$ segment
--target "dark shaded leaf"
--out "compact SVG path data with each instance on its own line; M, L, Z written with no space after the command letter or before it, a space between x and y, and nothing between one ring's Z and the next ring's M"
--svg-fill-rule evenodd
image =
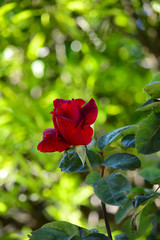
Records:
M131 188L131 186L129 182L126 177L119 173L113 173L108 177L99 179L99 180L93 183L93 185L94 191L98 198L105 203L111 204L112 205L119 206L123 203L128 199L126 195L130 192Z
M133 200L132 203L133 201L133 206L136 207L145 202L149 199L153 197L154 197L153 193L152 195L136 195Z
M135 136L133 133L132 135L128 135L122 138L121 142L124 147L129 148L134 148L135 146Z
M126 153L119 153L112 155L107 158L104 162L103 165L111 167L118 169L127 170L135 170L135 169L140 167L141 165L141 163L138 157L134 155Z
M155 99L150 99L148 100L135 111L145 111L153 109L158 108L160 107L160 101L159 101Z
M119 224L127 215L133 208L133 205L131 199L128 199L127 201L123 203L124 204L120 206L115 216L116 225L117 224Z
M59 167L60 167L62 171L71 172L82 172L87 171L89 170L87 165L85 162L84 167L79 157L76 152L77 151L73 151L69 153L65 155L64 155L60 162ZM102 161L101 156L98 154L90 150L87 150L87 155L90 162L93 168L97 166L101 165Z
M67 233L64 232L64 231L56 229L45 227L43 228L41 228L33 232L31 237L30 240L66 240L67 236L68 237Z
M109 240L111 239L103 234L99 233L92 233L88 235L83 239L86 240Z
M135 141L136 143L136 147L138 152L144 154L151 154L156 152L160 150L160 119L158 119L157 114L156 115L153 111L147 118L143 120L137 132Z
M138 125L128 125L130 126L126 126L112 131L102 136L97 140L97 144L100 149L103 150L105 146L106 146L114 141L115 141L127 135L134 134L135 134L137 129Z

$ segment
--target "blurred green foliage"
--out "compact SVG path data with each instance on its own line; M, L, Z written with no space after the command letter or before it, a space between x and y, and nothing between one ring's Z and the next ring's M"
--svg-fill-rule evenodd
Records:
M146 94L142 92L143 87L148 83L160 67L159 22L160 5L158 1L122 0L93 1L95 0L55 0L47 1L38 0L6 1L2 0L0 7L0 102L1 107L0 118L0 184L1 188L0 209L0 236L3 240L26 239L29 232L50 220L65 220L83 226L95 227L97 223L89 219L97 219L96 211L89 212L94 208L99 211L95 202L88 199L93 193L92 188L83 184L84 175L70 174L63 174L57 168L61 154L44 154L37 151L36 147L42 137L42 133L44 129L53 127L50 113L53 109L52 102L55 98L71 99L76 98L82 98L87 101L93 96L98 106L99 114L95 126L95 137L119 127L130 124L138 123L143 116L140 112L135 113L135 109L145 101ZM101 221L101 211L100 215L99 228L105 224Z

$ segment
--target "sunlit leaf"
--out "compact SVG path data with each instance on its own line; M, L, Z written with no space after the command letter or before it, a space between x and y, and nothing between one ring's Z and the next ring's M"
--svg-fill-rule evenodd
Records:
M160 106L160 101L159 101L155 99L150 99L148 100L136 110L139 111L144 111L151 110L157 108L159 108Z
M13 3L8 3L0 7L0 17L4 15L6 13L10 11L15 8L17 4L15 3L17 2L11 2Z
M151 97L153 99L160 98L160 81L154 81L156 82L152 82L147 85L146 86L144 89Z
M70 223L69 222L61 221L54 221L49 223L48 223L44 225L43 226L43 227L47 227L55 229L57 229L61 230L65 232L70 236L76 233L76 236L82 237L82 234L84 238L86 236L91 233L90 232L90 231L86 229Z

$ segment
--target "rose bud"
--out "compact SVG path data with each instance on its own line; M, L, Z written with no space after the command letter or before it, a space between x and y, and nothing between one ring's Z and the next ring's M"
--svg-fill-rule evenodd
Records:
M54 109L51 113L55 129L46 129L43 133L43 140L38 144L37 149L42 152L53 152L57 151L61 152L65 150L71 146L71 145L75 146L80 145L87 145L91 142L93 134L93 130L90 125L94 123L97 117L98 111L97 107L94 100L92 99L87 103L85 105L85 101L81 99L63 100L65 99L57 99L53 101Z

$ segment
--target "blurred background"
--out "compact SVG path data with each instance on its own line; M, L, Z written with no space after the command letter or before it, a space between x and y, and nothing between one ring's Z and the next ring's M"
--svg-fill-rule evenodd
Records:
M160 1L122 0L108 0L104 1L92 0L26 0L8 1L1 0L0 9L0 152L0 239L7 240L28 239L27 234L43 225L44 223L55 220L64 220L88 228L98 227L105 231L100 204L94 195L91 187L84 184L85 174L62 173L58 167L62 154L56 153L42 153L37 151L37 145L42 138L42 134L44 129L53 127L51 112L53 108L53 100L57 98L71 99L76 98L82 98L87 101L94 97L99 110L98 116L95 126L95 138L118 127L138 123L146 115L134 111L146 100L146 94L142 91L144 87L160 69ZM110 208L110 218L113 219L116 209ZM112 230L119 229L112 221Z

